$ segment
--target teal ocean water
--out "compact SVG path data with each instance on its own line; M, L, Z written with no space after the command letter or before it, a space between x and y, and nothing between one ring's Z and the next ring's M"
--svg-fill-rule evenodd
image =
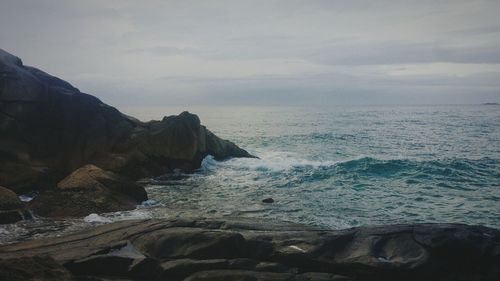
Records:
M57 220L39 218L10 225L0 225L0 244L46 236L51 236L101 223L138 218L201 216L237 216L286 220L324 228L338 229L357 226L403 223L441 222L477 224L500 228L500 106L449 106L337 106L328 108L284 107L195 107L191 108L149 107L120 108L124 112L144 120L160 119L165 115L178 114L184 110L199 114L203 124L219 136L231 140L261 159L234 159L218 162L207 156L199 170L191 174L175 174L144 180L150 199L134 211L105 214L93 214L83 219ZM262 200L271 196L276 203L266 205Z
M427 222L449 222L485 225L500 228L500 106L490 105L464 106L445 106L339 106L319 108L285 107L205 107L187 109L200 116L203 124L220 136L231 140L253 153L261 159L232 159L220 163L208 157L204 160L202 168L193 174L168 175L148 181L149 197L165 208L187 210L205 215L222 216L239 216L282 219L321 227L342 228L364 225ZM183 109L167 108L130 108L125 111L145 120L159 118L166 113L177 114ZM271 196L276 202L272 204L265 204L260 200Z

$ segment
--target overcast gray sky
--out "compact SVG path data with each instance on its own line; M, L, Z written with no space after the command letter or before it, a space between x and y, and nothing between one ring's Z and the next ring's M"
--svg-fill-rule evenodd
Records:
M82 91L95 95L111 104L120 105L328 104L478 103L485 102L500 102L500 1L461 0L403 1L313 1L280 0L248 1L164 1L154 0L138 1L0 0L0 47L22 58L25 63L39 68L70 82Z

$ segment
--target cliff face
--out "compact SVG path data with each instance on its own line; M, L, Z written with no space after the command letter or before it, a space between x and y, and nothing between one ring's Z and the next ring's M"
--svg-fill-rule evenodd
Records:
M86 164L94 164L101 168L132 179L158 175L176 169L190 171L199 167L202 159L209 154L213 154L217 160L229 157L252 157L247 152L228 141L220 139L201 125L198 116L185 112L177 116L166 117L161 121L141 122L120 112L115 108L104 103L97 98L81 92L70 84L35 68L23 65L20 59L0 49L0 184L16 191L47 188L53 186L60 180L76 169Z

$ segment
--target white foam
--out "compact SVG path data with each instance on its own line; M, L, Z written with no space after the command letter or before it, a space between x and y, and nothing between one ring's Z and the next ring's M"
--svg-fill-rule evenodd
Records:
M23 202L28 202L32 201L35 197L35 195L32 195L24 194L19 196L18 195L19 200Z
M1 235L5 235L9 234L9 230L6 229L6 227L0 226L0 233Z
M380 262L387 263L391 263L391 262L388 258L384 257L377 257L377 258Z
M85 217L84 216L84 221L90 223L108 223L112 222L112 220L105 217L99 215L95 213L93 213L89 215Z
M296 153L286 152L268 152L254 153L261 159L251 158L234 158L221 162L216 162L212 156L207 156L202 163L202 170L213 170L221 167L236 168L244 168L259 171L283 171L303 167L311 167L315 168L320 167L326 167L335 165L339 163L339 161L328 160L326 161L317 161L300 158Z
M141 207L141 204L137 209L129 211L112 212L112 213L97 214L93 213L83 218L84 221L88 223L108 223L127 220L149 219L152 218L152 214L150 210L148 210L146 206ZM147 200L153 203L153 200Z
M110 219L113 221L133 220L140 219L150 219L152 216L151 211L143 208L144 209L134 209L136 210L118 212L105 214L106 218Z
M139 204L137 207L140 209L141 208L147 208L158 204L158 202L154 200L150 199L145 201L143 201L140 206Z

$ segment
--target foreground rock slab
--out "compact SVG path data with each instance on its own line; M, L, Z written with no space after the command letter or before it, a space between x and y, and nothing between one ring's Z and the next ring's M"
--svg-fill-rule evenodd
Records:
M485 227L453 224L426 224L365 227L334 231L316 230L297 225L273 221L263 222L241 218L218 219L146 220L119 222L60 237L36 240L0 247L0 269L2 280L16 280L16 270L23 261L35 270L46 267L47 277L41 276L35 280L51 280L53 272L62 272L63 280L276 280L500 280L500 230ZM22 276L30 276L30 272L21 271ZM39 257L48 257L41 263Z

